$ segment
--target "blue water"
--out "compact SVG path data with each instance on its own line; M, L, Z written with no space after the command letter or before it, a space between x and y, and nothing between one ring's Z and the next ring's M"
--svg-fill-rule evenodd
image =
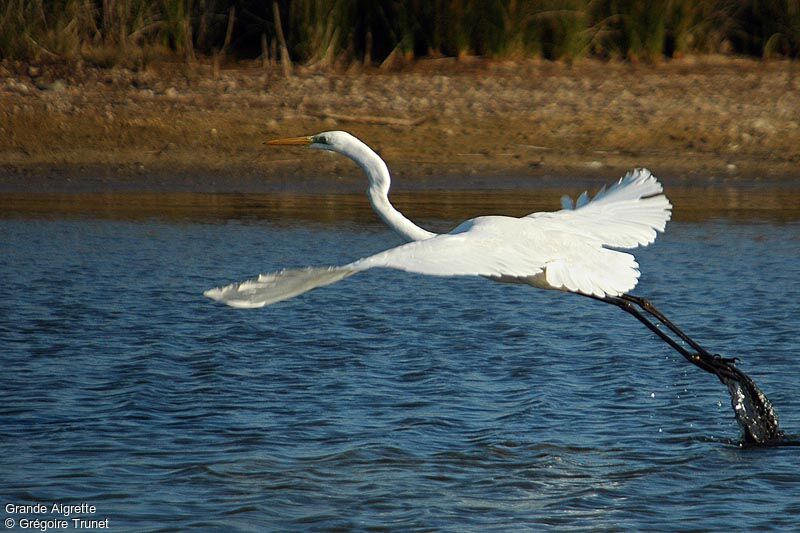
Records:
M97 508L91 519L107 519L112 531L305 531L309 530L538 531L548 526L562 530L783 530L800 528L800 448L743 449L725 388L715 378L690 365L619 309L579 297L474 279L439 279L375 270L264 310L234 310L203 299L203 289L281 267L342 263L398 243L397 238L375 223L246 220L195 221L16 218L0 222L0 497L7 518L62 518L55 514L29 515L9 513L6 504L90 504ZM715 352L742 358L742 367L774 402L786 432L800 433L800 350L800 224L716 221L671 224L656 244L637 253L644 274L636 293L652 298L667 314Z

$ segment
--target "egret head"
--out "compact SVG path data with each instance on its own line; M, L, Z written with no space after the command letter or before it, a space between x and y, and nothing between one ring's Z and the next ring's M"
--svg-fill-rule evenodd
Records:
M367 145L351 134L343 131L328 131L309 136L285 138L267 141L265 145L305 145L317 149L335 152L343 155L349 158L359 165L364 170L370 183L370 192L376 197L385 197L388 193L390 182L389 172L384 161Z
M346 152L348 147L363 143L349 133L342 131L326 131L315 135L307 136L284 138L266 141L265 145L307 145L312 148L333 151L342 153Z

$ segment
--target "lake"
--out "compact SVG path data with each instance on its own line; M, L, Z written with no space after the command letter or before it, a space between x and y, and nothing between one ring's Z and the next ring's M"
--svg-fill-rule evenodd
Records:
M69 196L4 193L0 199L0 351L0 499L11 520L106 520L112 531L265 531L366 530L442 531L635 530L739 531L795 529L800 521L799 448L742 448L726 390L716 378L693 367L620 309L581 297L477 279L440 279L376 270L261 310L233 310L201 297L204 289L286 267L343 263L400 243L374 219L361 195L221 195L122 193ZM800 324L800 217L797 198L782 191L668 190L677 215L654 245L636 252L643 274L635 293L652 299L669 317L710 350L741 359L740 365L773 401L787 433L800 433L800 369L797 337ZM516 214L558 206L558 194L549 190L520 193L413 191L398 195L398 205L433 230L445 230L462 217L493 212ZM66 517L52 505L92 505ZM7 507L45 504L46 512Z

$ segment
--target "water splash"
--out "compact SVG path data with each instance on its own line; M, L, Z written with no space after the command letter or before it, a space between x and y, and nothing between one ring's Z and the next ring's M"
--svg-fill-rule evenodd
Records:
M735 371L730 376L720 375L720 379L726 386L731 396L731 402L736 419L743 431L743 444L748 445L779 445L786 439L784 433L780 430L778 416L771 402L749 377L742 372L738 368L732 367Z

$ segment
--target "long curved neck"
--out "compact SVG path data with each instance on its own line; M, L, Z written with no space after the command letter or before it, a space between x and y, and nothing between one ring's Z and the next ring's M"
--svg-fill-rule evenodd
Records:
M401 213L389 202L388 195L391 181L389 172L385 163L375 152L362 142L359 142L353 146L349 146L347 151L342 153L357 163L368 176L370 185L367 194L373 209L383 221L397 233L407 240L412 241L424 240L437 235L418 226Z
M388 198L388 191L382 191L371 185L367 193L373 209L383 221L406 240L411 241L424 240L437 235L417 225L407 218L392 205Z

